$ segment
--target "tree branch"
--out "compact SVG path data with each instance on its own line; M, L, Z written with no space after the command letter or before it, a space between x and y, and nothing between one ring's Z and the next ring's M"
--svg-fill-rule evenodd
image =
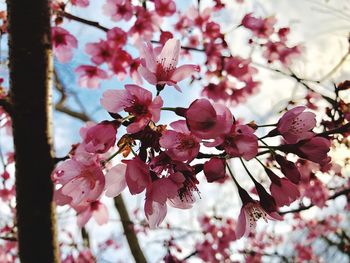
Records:
M279 212L280 215L283 215L291 213L295 213L310 209L311 208L315 206L315 204L311 204L307 206L301 206L298 208L290 210ZM340 196L344 195L348 195L350 193L350 189L345 189L329 197L327 200L333 200Z
M119 196L115 197L114 200L115 207L116 207L122 220L121 220L123 227L125 236L126 236L131 252L134 258L137 263L146 263L147 261L143 253L138 241L137 237L133 228L133 224L130 219L129 215L122 197L120 194Z

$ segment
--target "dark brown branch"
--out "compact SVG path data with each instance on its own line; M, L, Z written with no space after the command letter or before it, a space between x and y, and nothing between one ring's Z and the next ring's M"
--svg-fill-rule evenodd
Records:
M73 20L77 22L78 22L91 26L101 30L105 32L109 31L109 29L101 25L97 22L89 20L79 17L76 16L71 14L64 11L58 11L57 14L68 19Z
M1 236L0 235L0 239L3 240L13 242L17 242L17 238L15 237Z
M12 102L12 118L16 173L16 216L18 231L19 260L24 263L47 262L54 263L59 261L59 254L56 236L56 228L55 207L52 200L53 194L53 186L50 176L54 166L51 127L51 93L50 84L52 72L50 17L49 0L28 1L16 0L7 0L9 43L10 95Z
M141 263L146 263L147 261L144 255L140 246L136 235L134 231L133 226L134 226L129 217L129 215L122 197L120 194L119 196L115 197L114 200L115 207L116 207L119 213L123 227L124 231L124 233L128 242L131 252L136 262Z
M307 206L301 206L298 208L286 211L279 212L280 216L281 215L292 213L295 213L310 209L311 208L315 206L315 204L311 204ZM333 200L340 196L344 195L348 195L350 193L350 189L345 189L329 197L327 200Z
M348 123L340 127L327 131L317 134L317 136L320 136L325 137L329 135L338 134L340 134L345 133L350 131L350 123Z

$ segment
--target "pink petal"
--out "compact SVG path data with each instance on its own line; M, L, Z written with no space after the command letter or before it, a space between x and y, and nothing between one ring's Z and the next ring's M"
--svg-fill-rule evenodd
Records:
M93 217L99 225L102 225L108 223L109 215L107 208L103 203L99 203L98 206L97 210L93 211L92 215Z
M125 173L126 171L126 165L122 164L118 164L109 170L106 175L106 185L107 189L106 194L107 197L113 197L111 198L118 196L126 187Z
M158 55L157 63L161 63L163 67L164 68L168 68L170 69L175 68L178 62L179 55L180 51L180 41L173 38L174 39L169 39L165 44L159 56Z
M86 224L90 219L92 215L92 211L91 211L90 207L87 207L84 211L79 213L77 216L77 223L80 228L84 227Z
M145 214L149 224L150 228L155 228L159 226L164 219L167 213L167 208L166 204L161 204L156 202L148 201L146 199L145 206Z
M170 79L176 83L188 77L189 77L195 73L200 71L200 67L197 65L183 65L177 68L176 69Z
M128 102L129 94L126 90L108 90L103 93L103 96L100 101L102 106L109 112L116 113L120 112L125 107L130 105L130 104L129 100Z
M243 206L240 211L240 212L237 223L236 232L236 238L239 239L244 236L245 232L246 234L247 221L245 213Z
M141 65L140 65L138 69L138 71L144 79L148 82L153 85L156 85L157 83L157 78L155 74L145 67Z

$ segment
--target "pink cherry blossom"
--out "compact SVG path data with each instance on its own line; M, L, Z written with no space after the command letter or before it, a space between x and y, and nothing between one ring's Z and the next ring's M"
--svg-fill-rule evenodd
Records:
M56 192L55 201L62 205L66 202L70 202L73 206L85 205L90 202L97 200L104 190L105 184L105 179L100 166L94 159L89 159L90 155L86 153L86 156L77 154L73 159L69 159L63 162L59 163L55 170L52 172L51 178L55 184L62 186L54 191Z
M203 171L206 178L209 183L217 181L222 179L226 177L226 170L225 159L217 158L213 157L215 158L212 158L208 161L204 163Z
M108 16L110 16L113 21L118 21L123 19L127 21L131 19L133 15L133 7L130 0L107 0L103 8L104 13Z
M250 13L246 15L245 15L242 21L242 25L246 28L250 29L254 34L255 35L260 38L268 38L274 31L274 26L276 22L276 21L275 17L269 17L264 19L260 18L256 18Z
M213 143L207 144L207 146L216 146L220 145L225 151L229 155L233 157L241 157L245 159L245 160L249 160L253 158L257 155L258 151L258 141L253 129L246 125L232 125L230 132L216 139Z
M190 76L194 73L200 70L198 65L184 65L177 67L179 57L180 49L180 41L173 39L169 39L165 44L159 54L155 48L154 50L150 43L145 44L141 53L142 63L139 69L140 73L150 84L164 86L165 84L170 86L174 86L177 90L181 91L180 87L176 83Z
M179 188L180 188L185 180L184 176L178 172L167 177L164 177L156 180L151 184L147 187L146 196L146 200L144 208L145 214L151 228L159 227L159 225L164 219L167 212L167 208L166 203L168 199L173 199L177 197Z
M81 228L93 217L97 223L97 224L102 225L107 223L109 218L107 207L104 204L97 200L90 203L86 206L80 207L74 207L78 214L77 215L77 223L80 228Z
M106 196L111 197L115 197L119 195L126 187L127 186L125 177L126 169L126 165L121 163L111 168L107 173L105 178L106 180Z
M286 150L295 154L302 158L306 159L319 164L324 165L330 162L331 158L327 155L330 150L331 144L330 140L322 137L317 137L312 138L308 140L302 141L299 143L295 145L282 145L282 149L286 149Z
M151 178L150 171L148 165L143 162L139 157L135 157L135 158L129 161L127 161L127 165L125 175L126 182L130 192L133 195L138 194L142 192L148 187L151 182Z
M100 80L107 79L108 77L107 73L103 70L95 66L86 65L82 65L78 67L75 70L76 73L80 74L78 81L78 83L81 87L92 88L90 89L98 88L100 84Z
M301 175L296 165L292 162L287 160L287 159L280 155L276 154L275 157L275 158L277 162L280 166L282 172L289 180L295 184L297 184L300 182L301 176Z
M298 198L300 197L300 193L297 186L291 182L286 178L281 178L276 175L273 171L267 168L265 168L265 170L271 181L270 190L271 193L275 200L277 207L281 207L285 205L289 205L293 202Z
M192 161L197 155L199 151L200 145L199 146L200 140L191 134L186 125L186 121L182 120L171 123L170 126L175 130L166 130L162 135L159 142L161 147L165 148L167 153L173 160L180 161Z
M152 102L152 93L143 88L136 85L125 85L125 90L108 90L104 92L103 97L101 101L102 106L108 111L113 113L117 113L123 110L127 112L134 117L134 122L127 127L127 131L130 133L135 133L145 128L151 120L155 122L159 121L160 115L160 110L163 104L163 102L160 96L156 96Z
M176 5L174 1L172 0L154 0L155 8L156 12L161 16L172 16L176 11Z
M303 112L307 108L303 106L299 106L288 111L282 116L278 122L277 127L277 132L283 136L287 143L292 144L296 143L302 140L309 139L315 135L311 130L315 127L316 123L315 114L310 112Z
M83 143L86 151L92 153L104 153L108 151L111 147L115 146L117 129L120 125L120 122L112 121L114 122L108 121L104 121L95 125L93 124L86 127L81 128L80 134L83 139Z
M89 4L89 0L71 0L72 5L75 5L81 7L87 7Z
M73 55L73 49L77 47L77 43L78 45L76 38L66 30L60 27L55 26L51 28L52 40L53 49L55 54L57 58L61 63L65 63L71 60Z
M211 104L209 100L205 99L196 99L190 106L186 112L186 119L189 130L196 136L203 139L215 139L221 135L229 132L232 126L233 121L233 117L229 109L223 105L219 104Z
M236 230L236 235L237 239L239 239L244 236L248 236L250 233L255 231L256 225L256 223L261 217L266 223L268 219L271 220L280 220L281 218L278 214L274 212L269 214L264 210L258 202L254 201L246 203L242 206L238 219Z

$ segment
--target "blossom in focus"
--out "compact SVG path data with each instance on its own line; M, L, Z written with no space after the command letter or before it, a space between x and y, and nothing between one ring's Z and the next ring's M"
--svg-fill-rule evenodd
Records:
M66 30L60 27L55 26L51 28L51 32L52 40L53 50L57 58L61 63L65 63L71 60L73 55L73 49L76 48L78 43L76 38Z
M144 207L145 214L149 224L151 228L157 227L163 220L167 212L167 207L166 203L168 199L173 199L177 197L179 188L180 188L185 180L182 174L178 173L174 173L168 177L164 177L156 180L151 184L147 187L146 194L146 201Z
M293 202L298 198L300 197L300 193L297 186L290 181L286 178L281 178L276 175L273 171L267 168L265 168L265 170L271 181L270 190L271 194L274 198L277 206L281 207L285 205L289 205Z
M175 39L169 39L165 44L161 50L157 49L153 49L152 45L149 43L145 44L141 52L141 64L139 68L139 71L143 78L153 85L158 85L162 86L166 85L173 86L178 90L181 91L180 87L176 83L190 76L194 73L199 71L200 69L198 65L184 65L177 67L179 57L180 49L180 41Z
M181 120L171 123L170 126L175 130L168 130L164 131L161 138L159 142L161 147L165 148L167 153L173 160L180 161L192 161L197 155L199 151L200 145L200 139L192 135L188 129L185 120Z
M127 165L125 175L125 179L130 192L133 195L138 194L144 191L146 188L151 182L151 177L149 168L147 164L142 161L139 157L136 157L131 160L127 161Z
M287 160L287 159L280 155L276 154L275 157L275 158L277 162L280 166L282 172L289 180L295 184L297 184L300 182L301 176L301 175L296 165L292 162Z
M203 171L206 178L209 183L220 180L224 178L225 178L226 174L225 169L226 171L225 159L217 158L213 157L215 158L212 158L208 161L204 163Z
M91 124L87 127L81 127L80 134L83 139L83 144L87 152L94 153L104 153L108 151L111 147L115 146L117 129L121 123L113 121L103 121L97 125Z
M211 104L210 100L204 99L196 99L189 107L186 112L186 120L188 127L192 134L202 139L214 139L224 134L229 132L232 126L233 122L233 117L229 109L225 106L221 104Z
M87 154L77 154L72 158L58 164L51 176L52 181L57 185L61 185L61 187L55 190L54 199L58 205L70 204L74 206L85 205L93 201L97 200L104 190L105 184L105 177L98 162L91 155L86 153Z
M106 180L106 196L111 197L115 197L119 195L126 187L127 186L125 176L126 169L126 165L122 163L111 168L107 173L105 178Z
M279 120L276 128L279 134L281 134L287 143L292 144L300 142L298 141L309 139L315 135L311 130L315 127L316 123L316 117L314 113L308 112L304 112L307 107L301 106L292 109L286 112Z
M102 106L108 111L112 113L117 113L123 110L133 116L134 120L127 128L127 132L131 133L135 133L145 128L151 120L154 122L158 122L160 117L160 112L163 102L160 96L156 96L152 102L152 93L145 89L136 85L125 85L125 90L107 90L103 95L101 102Z
M282 145L281 147L287 151L295 154L302 158L306 159L319 164L324 165L330 162L331 158L327 155L330 150L331 144L330 140L322 137L317 136L315 137L310 138L312 139L302 141L295 145Z
M282 220L281 216L275 211L271 212L267 212L258 201L253 200L247 192L242 188L238 185L238 190L240 197L242 201L242 207L238 219L236 229L236 234L237 240L244 236L248 236L250 233L255 231L256 226L256 222L261 218L267 222L267 220Z
M219 146L224 149L226 153L232 157L241 157L245 159L245 160L249 160L253 158L257 155L258 151L258 140L255 134L253 129L247 125L236 125L234 124L229 132L217 138L214 142L205 144L208 146Z

